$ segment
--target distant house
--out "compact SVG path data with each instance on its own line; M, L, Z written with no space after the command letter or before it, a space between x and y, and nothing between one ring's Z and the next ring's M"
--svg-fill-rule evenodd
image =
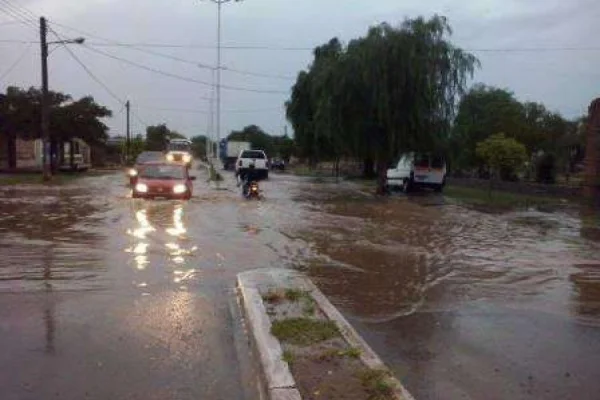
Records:
M43 147L41 139L27 140L17 138L11 141L4 136L0 136L0 170L41 170L43 165ZM89 145L81 139L76 138L71 141L63 143L62 149L59 149L59 155L60 159L58 164L60 169L65 170L71 169L82 170L88 169L91 164L91 150ZM11 161L11 147L14 147L14 159ZM71 146L73 146L73 162L71 165Z

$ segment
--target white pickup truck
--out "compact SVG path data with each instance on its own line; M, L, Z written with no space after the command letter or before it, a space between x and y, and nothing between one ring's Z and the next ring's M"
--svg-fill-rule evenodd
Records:
M446 164L443 157L424 153L407 153L401 157L396 167L387 170L387 187L390 189L401 188L405 193L416 187L426 187L433 188L436 192L441 192L445 184L446 172Z
M263 179L267 179L269 172L269 165L267 156L264 151L260 150L242 150L239 155L236 164L236 172L241 173L245 172L249 167L252 163L254 165L254 169L261 175Z

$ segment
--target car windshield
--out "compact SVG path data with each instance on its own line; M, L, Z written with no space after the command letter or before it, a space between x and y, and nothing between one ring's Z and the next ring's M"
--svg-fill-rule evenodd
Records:
M248 150L250 151L246 151L242 152L241 157L241 158L260 159L265 159L265 155L264 152L260 151L256 151Z
M190 151L191 147L191 145L187 143L181 143L177 142L179 143L170 143L168 146L168 150L171 151L186 151L186 152Z
M142 152L137 158L136 163L141 163L153 161L158 161L162 160L164 156L162 152Z
M141 169L140 174L140 178L153 179L184 179L185 177L184 169L178 166L170 165L150 165Z

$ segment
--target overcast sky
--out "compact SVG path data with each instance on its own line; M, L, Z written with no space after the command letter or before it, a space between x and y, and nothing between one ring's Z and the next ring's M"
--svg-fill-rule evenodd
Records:
M271 134L282 134L286 123L283 106L297 72L309 64L312 57L310 49L336 36L346 42L365 33L369 26L382 22L397 24L407 17L430 16L436 13L447 16L454 30L453 43L475 52L482 64L471 83L480 82L510 89L522 100L538 101L570 118L582 115L593 98L600 96L600 48L598 44L600 13L600 0L377 0L247 0L223 5L223 46L264 46L267 50L223 49L222 65L226 68L274 76L266 77L246 75L226 70L222 72L222 85L271 92L265 93L222 89L222 135L251 123L259 125ZM0 0L0 86L3 91L7 85L30 86L40 84L39 44L15 43L10 40L36 41L39 34L34 25L13 22L16 7L24 6L34 14L47 16L52 28L64 38L83 36L70 28L86 31L86 42L93 49L162 71L207 83L211 82L212 70L194 65L216 66L216 5L207 0ZM133 133L143 133L146 124L164 123L190 137L207 132L211 86L199 83L179 80L135 67L77 45L71 45L69 49L120 99L130 99L135 116L132 120ZM79 97L89 94L114 111L114 117L107 121L112 135L123 134L125 127L125 115L120 104L77 63L65 49L58 47L50 55L50 88ZM175 44L183 47L147 47L143 49L190 61L182 62L141 52L132 47L98 46L107 42L99 38L125 43ZM498 49L541 49L564 49L548 51L480 51ZM10 67L20 58L18 65L7 74Z

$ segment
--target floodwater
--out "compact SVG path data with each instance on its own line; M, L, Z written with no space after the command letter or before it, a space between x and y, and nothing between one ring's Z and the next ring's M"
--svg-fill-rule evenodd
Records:
M204 171L198 171L194 198L188 202L131 200L122 174L84 178L74 185L57 188L23 186L0 189L0 399L257 399L256 372L234 296L235 275L241 271L264 267L295 268L311 276L418 399L596 399L600 390L597 369L600 364L600 243L588 234L587 220L572 209L548 214L534 211L488 214L461 207L436 194L376 199L357 183L320 183L278 174L260 185L266 196L261 202L242 200L230 175L220 191L207 187Z

